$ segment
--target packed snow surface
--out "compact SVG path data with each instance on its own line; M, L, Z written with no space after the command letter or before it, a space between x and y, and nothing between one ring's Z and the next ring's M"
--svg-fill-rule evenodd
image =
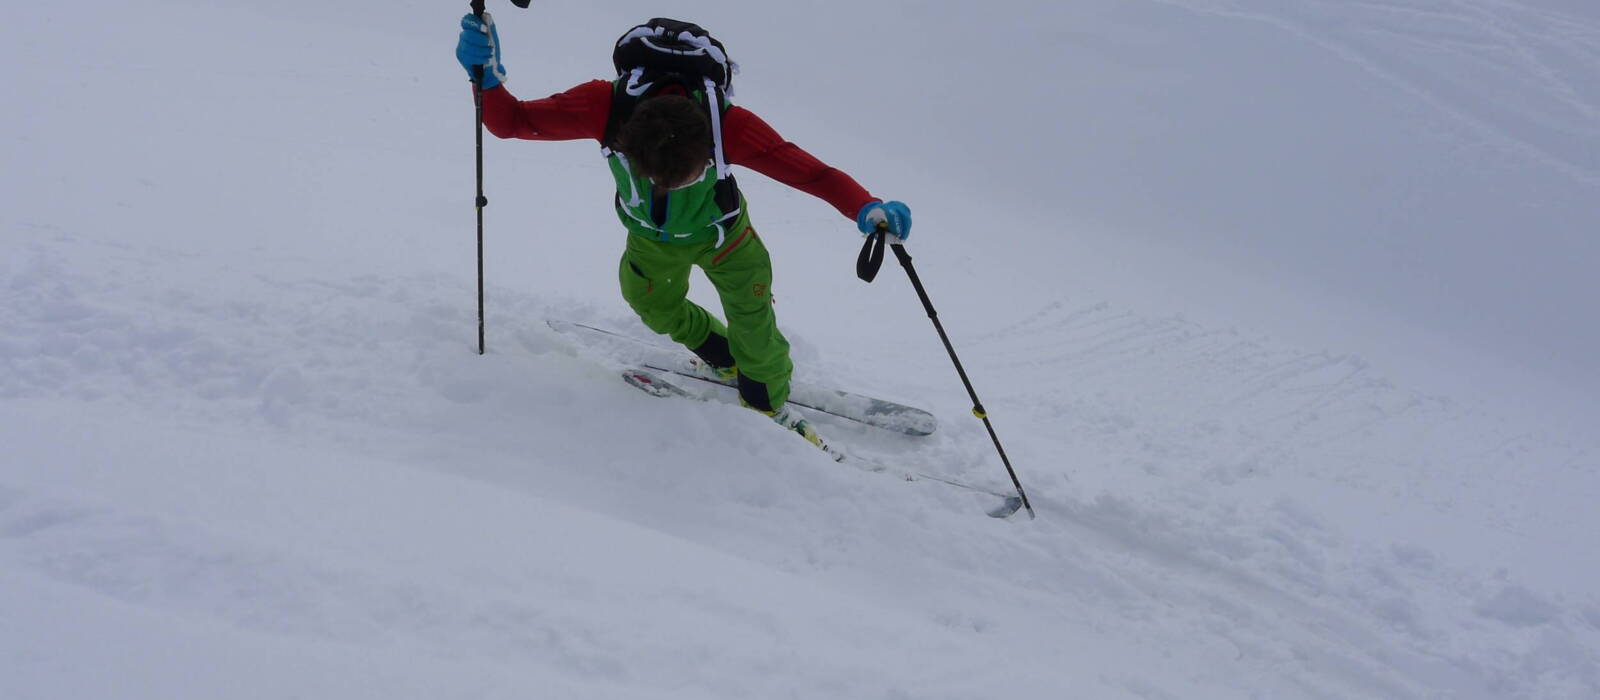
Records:
M610 208L610 179L593 143L486 143L488 354L477 356L471 98L452 51L461 7L405 0L380 5L132 0L24 14L0 27L7 97L0 134L0 693L7 700L74 698L1600 698L1600 472L1595 261L1600 248L1600 10L1585 0L1122 0L929 3L542 2L525 11L495 3L511 90L529 100L611 72L608 46L626 27L655 15L697 20L717 33L743 67L735 97L797 143L917 213L909 249L1039 516L992 521L975 493L849 469L746 409L645 396L543 323L556 316L649 338L614 289L623 233ZM775 257L777 308L802 378L931 409L940 431L915 439L818 418L835 444L882 461L1000 489L1010 482L911 286L892 260L872 286L854 280L855 228L824 203L741 170L755 222Z

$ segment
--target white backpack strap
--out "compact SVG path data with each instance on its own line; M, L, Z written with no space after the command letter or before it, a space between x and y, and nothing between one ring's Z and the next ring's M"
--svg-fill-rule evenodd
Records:
M725 180L729 175L729 170L725 156L721 119L721 106L719 97L720 93L714 80L708 77L704 79L714 142L714 155L718 180Z
M641 25L634 28L620 38L616 45L620 47L631 41L639 40L651 36L656 36L661 33L661 29L657 28L652 28L646 25Z
M623 169L628 175L631 190L629 199L627 203L628 207L635 207L643 204L643 199L638 189L632 172L630 163L625 155L618 151L614 151L603 147L602 152L608 157L615 156ZM653 224L649 227L655 228Z
M738 65L730 60L726 54L712 42L709 36L696 35L688 31L683 31L677 36L677 40L681 43L697 47L700 52L709 56L722 67L726 78L726 90L728 94L732 95L731 77L738 73Z
M639 83L644 74L644 68L640 67L636 67L627 74L627 81L625 85L625 91L631 96L637 98L644 94L655 84L653 82L645 83Z

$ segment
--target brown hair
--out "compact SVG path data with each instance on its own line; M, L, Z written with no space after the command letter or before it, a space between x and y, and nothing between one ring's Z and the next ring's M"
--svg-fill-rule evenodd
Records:
M712 149L709 119L699 105L687 97L676 95L665 95L646 100L637 106L628 120L620 129L617 136L617 150L627 157L632 170L660 186L679 186L702 172Z

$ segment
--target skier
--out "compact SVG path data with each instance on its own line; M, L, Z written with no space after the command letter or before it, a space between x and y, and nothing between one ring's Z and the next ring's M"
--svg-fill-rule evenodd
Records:
M688 347L723 379L736 380L741 402L819 444L814 432L785 407L792 369L788 342L777 327L772 302L772 270L768 252L751 224L744 199L727 168L741 165L828 202L866 234L882 228L902 240L910 233L911 217L907 205L874 197L846 173L831 167L785 139L753 112L727 103L724 95L733 71L720 44L696 25L658 18L623 35L613 58L621 75L614 81L593 80L543 99L520 101L506 88L498 34L490 14L464 16L456 54L469 76L482 67L483 125L497 137L536 140L599 140L616 182L615 210L628 235L618 270L622 295L648 328ZM718 290L727 324L686 298L691 264L700 267ZM673 61L690 54L706 64L698 76L693 64L675 63L666 71L624 60L625 47L646 63L659 53Z

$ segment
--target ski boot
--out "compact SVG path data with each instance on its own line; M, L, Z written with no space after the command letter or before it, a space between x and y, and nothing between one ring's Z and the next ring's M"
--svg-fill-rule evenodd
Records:
M738 375L736 366L718 367L698 357L685 358L680 368L689 374L733 387L736 383Z
M718 333L712 332L700 346L691 349L694 356L685 360L684 367L691 375L698 376L731 386L735 385L738 376L735 361L726 338Z
M786 404L771 411L756 409L784 428L794 431L809 442L826 453L836 462L846 459L843 453L827 444L810 423L794 409Z

